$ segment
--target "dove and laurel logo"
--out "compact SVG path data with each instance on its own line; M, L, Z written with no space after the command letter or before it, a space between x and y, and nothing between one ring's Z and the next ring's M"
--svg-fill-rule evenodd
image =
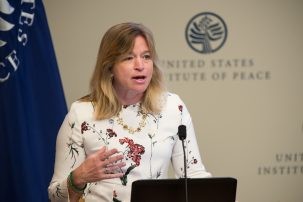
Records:
M203 12L198 14L191 18L187 25L186 30L186 40L189 46L195 51L202 54L207 54L215 52L219 50L224 44L226 40L227 36L227 28L225 23L221 17L214 13L210 12Z
M0 0L0 64L0 84L6 82L10 78L11 74L17 71L20 64L22 62L19 56L27 44L29 40L28 33L33 24L35 15L35 0L24 0L16 1Z

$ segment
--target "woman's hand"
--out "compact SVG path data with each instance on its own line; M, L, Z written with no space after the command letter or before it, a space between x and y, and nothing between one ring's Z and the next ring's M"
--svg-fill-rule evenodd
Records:
M121 171L121 167L125 166L125 163L121 161L123 159L123 155L117 155L118 151L117 149L113 149L107 150L107 147L102 147L100 150L89 156L86 159L80 166L73 171L74 183L76 185L79 187L84 187L86 183L94 182L106 179L119 178L123 176L123 174Z

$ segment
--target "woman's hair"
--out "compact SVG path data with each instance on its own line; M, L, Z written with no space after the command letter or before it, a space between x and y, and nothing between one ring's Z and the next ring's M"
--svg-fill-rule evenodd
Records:
M148 47L153 61L153 74L150 83L145 92L141 103L142 109L148 113L159 113L161 109L161 106L159 101L161 96L164 91L163 77L162 73L157 64L158 63L158 59L155 47L155 43L151 31L141 24L133 23L121 23L110 28L104 35L101 41L94 71L90 83L90 94L80 99L83 101L90 101L93 103L95 111L95 118L99 120L109 118L118 114L122 106L118 99L112 84L112 73L111 71L113 67L122 55L129 53L133 49L136 36L141 36L145 38Z

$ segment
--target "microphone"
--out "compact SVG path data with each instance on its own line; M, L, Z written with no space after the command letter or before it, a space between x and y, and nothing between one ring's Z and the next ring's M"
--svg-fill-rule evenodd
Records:
M178 134L179 138L182 142L183 153L184 157L184 178L187 178L187 172L186 159L185 150L184 141L186 138L187 134L186 130L186 126L184 125L179 125L178 128Z
M187 135L186 126L184 125L179 125L178 128L178 134L179 138L182 142L183 153L184 159L183 158L184 162L184 171L185 187L185 192L186 202L188 202L188 196L187 179L187 171L186 158L185 151L184 140L185 140Z
M186 130L186 126L184 125L179 125L178 128L178 134L179 138L181 141L185 140L187 135Z

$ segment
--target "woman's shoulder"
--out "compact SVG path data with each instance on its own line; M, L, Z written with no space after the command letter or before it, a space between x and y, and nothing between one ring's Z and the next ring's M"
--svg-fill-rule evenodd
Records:
M88 101L84 101L79 100L75 101L72 103L70 108L73 109L77 109L81 110L81 109L83 110L93 108L93 106L92 102Z
M70 114L72 114L84 116L91 116L94 110L94 107L92 102L86 101L82 101L78 100L76 101L75 101L71 104L70 109Z
M167 92L165 98L166 96L166 100L168 104L172 104L174 103L178 104L178 103L182 102L182 100L178 94L170 92Z
M170 92L166 92L163 96L162 99L162 103L163 109L178 108L178 106L183 105L184 105L183 101L182 100L178 94Z

